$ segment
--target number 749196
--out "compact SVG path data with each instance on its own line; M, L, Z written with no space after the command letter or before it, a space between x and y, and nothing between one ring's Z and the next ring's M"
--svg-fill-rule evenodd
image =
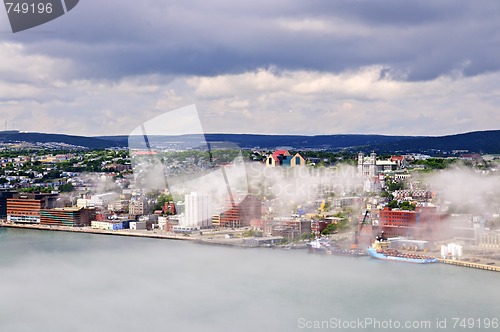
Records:
M489 318L453 318L453 329L463 328L464 329L483 329L481 328L488 329L497 329L499 326L499 320L496 318L491 319Z
M5 3L8 15L11 12L19 14L48 14L52 13L52 3L36 3L38 4L32 3L9 3Z

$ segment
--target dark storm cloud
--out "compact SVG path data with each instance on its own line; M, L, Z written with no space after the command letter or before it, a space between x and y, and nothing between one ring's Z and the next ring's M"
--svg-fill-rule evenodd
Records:
M442 1L438 3L419 1L289 1L284 0L243 2L193 0L187 1L108 1L86 0L70 13L55 21L33 30L7 37L12 41L24 43L27 51L75 60L75 75L87 78L116 78L153 73L199 75L212 75L242 72L270 66L288 70L300 69L337 72L375 64L384 64L396 72L405 73L404 80L426 80L458 71L466 76L499 70L500 64L498 42L500 38L499 4L495 1L468 2L456 1Z

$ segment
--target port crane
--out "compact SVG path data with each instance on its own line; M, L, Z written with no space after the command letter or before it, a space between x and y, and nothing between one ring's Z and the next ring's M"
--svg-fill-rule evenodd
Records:
M353 244L351 246L352 249L354 249L358 248L359 237L362 229L366 222L369 212L370 211L366 210L362 222L358 224L358 229L355 231L354 236Z

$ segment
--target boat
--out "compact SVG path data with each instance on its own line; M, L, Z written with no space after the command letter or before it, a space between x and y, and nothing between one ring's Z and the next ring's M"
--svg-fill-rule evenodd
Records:
M342 248L336 244L332 243L328 238L316 238L316 239L308 243L309 252L319 254L331 255L350 256L365 256L367 255L365 251L358 249L350 249Z
M378 259L395 261L402 262L423 264L428 263L433 263L438 262L438 259L432 256L399 252L398 250L389 248L390 242L383 233L377 237L371 247L367 250L369 255L374 258Z

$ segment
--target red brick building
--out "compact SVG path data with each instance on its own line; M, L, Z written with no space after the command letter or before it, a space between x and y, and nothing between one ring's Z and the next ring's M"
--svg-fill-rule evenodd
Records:
M53 208L55 206L55 202L58 196L57 194L22 193L18 193L11 198L7 198L7 221L15 223L40 223L41 209Z
M235 228L251 226L251 220L256 219L260 219L262 216L262 205L260 199L253 195L242 196L234 197L232 201L229 197L226 201L225 211L220 215L220 227Z
M393 210L386 208L380 212L379 222L380 228L388 237L395 237L400 236L412 238L420 240L431 240L435 241L445 239L447 235L446 231L449 227L447 220L447 215L442 213L437 212L437 207L417 207L415 211L397 210Z

